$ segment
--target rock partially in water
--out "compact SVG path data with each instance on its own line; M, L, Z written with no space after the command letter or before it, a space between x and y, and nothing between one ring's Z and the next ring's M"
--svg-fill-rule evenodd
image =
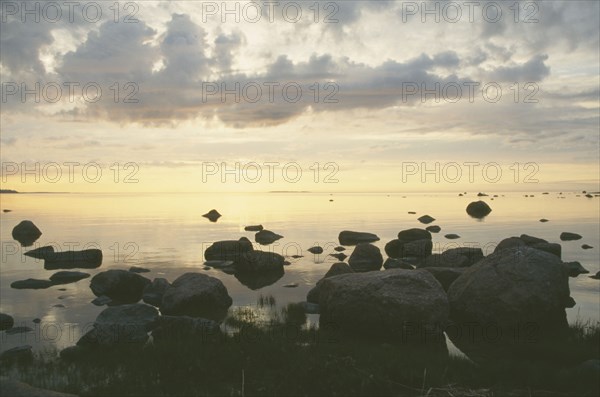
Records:
M553 254L559 258L561 258L562 247L557 243L550 243L543 239L524 234L519 237L513 237L507 238L501 241L495 248L494 253L498 252L504 249L522 247L530 247Z
M220 280L202 273L185 273L174 281L170 287L166 290L163 296L160 308L161 312L166 315L187 315L197 317L204 317L212 319L219 319L223 317L232 303L232 298L230 297L226 288Z
M428 224L433 222L434 220L435 222L435 218L432 217L428 215L423 215L417 219L418 221L424 224Z
M309 248L307 251L313 254L317 254L316 255L324 253L323 252L323 248L319 246L316 246Z
M114 301L121 303L136 303L141 299L145 287L151 283L150 280L138 274L122 270L108 270L95 275L91 280L90 287L95 296L99 296L106 295Z
M583 249L593 249L594 247L587 244L584 244L580 247Z
M12 328L14 324L14 320L12 316L9 315L4 313L0 313L0 331L3 331Z
M0 362L23 363L28 363L32 362L34 357L32 350L32 346L28 345L22 345L24 346L19 346L3 351L0 355ZM10 390L15 391L12 387L8 386L2 378L1 386L0 390L3 396L18 396L18 394L11 393ZM43 394L34 394L40 396ZM43 396L48 396L44 393Z
M265 273L277 271L283 271L283 269L285 258L281 255L274 252L256 251L252 251L246 253L234 262L236 273Z
M341 252L337 253L333 253L328 255L331 256L339 260L340 261L344 261L347 257L347 255Z
M582 236L576 233L566 232L564 232L560 234L560 237L561 241L571 241L578 240L582 238Z
M212 222L217 222L218 219L222 216L217 210L213 209L206 213L202 215L202 216L208 219Z
M354 271L348 264L340 262L341 263L334 263L327 272L322 279L317 282L315 286L308 292L307 297L307 302L315 304L319 304L319 290L320 284L322 280L328 278L343 274L354 273Z
M338 239L340 244L345 246L349 246L356 245L362 243L369 243L379 241L379 237L375 234L366 232L346 231L343 231L339 233Z
M130 267L129 271L135 273L145 273L150 272L150 269L145 268L136 266L131 266L133 267Z
M409 263L401 259L395 258L387 258L383 265L384 269L405 269L409 270L413 269L413 266Z
M52 281L48 280L35 279L29 278L30 279L14 281L11 285L11 288L18 289L45 289L50 287L54 285Z
M158 307L159 307L162 301L163 296L165 292L171 285L165 278L156 278L144 288L142 298L145 303Z
M26 333L31 332L34 330L32 328L25 326L16 326L18 327L13 327L5 331L6 334L8 335L12 335Z
M452 283L448 291L453 325L447 332L453 343L475 361L484 362L500 357L514 357L519 354L534 357L548 353L535 350L546 349L551 345L561 345L568 333L568 326L565 309L575 304L570 296L568 278L561 261L557 256L529 247L521 246L500 250L488 256L469 268ZM494 329L494 338L489 338L488 329ZM467 337L467 327L471 327Z
M444 331L448 318L449 308L446 294L438 281L429 272L422 270L414 270L395 269L382 272L371 272L360 274L344 274L322 280L319 295L321 317L319 322L323 327L333 323L340 332L370 337L376 337L380 340L387 340L395 343L422 344L445 345Z
M439 233L441 231L441 227L437 225L431 225L433 226L429 226L424 229L432 233Z
M424 270L430 272L443 287L444 291L448 291L448 290L453 282L466 271L466 268L454 267L425 267Z
M264 230L263 225L249 225L244 228L245 231L249 231L256 232Z
M43 234L33 222L28 220L24 220L14 227L12 231L12 235L13 239L17 241L24 247L30 246Z
M282 238L283 238L283 236L268 230L261 230L255 234L255 241L260 244L263 245L268 245Z
M90 269L98 268L102 264L103 256L101 249L86 249L88 250L76 251L67 251L50 253L44 257L44 267L46 270L69 269L79 268Z
M430 240L432 239L432 235L429 231L425 229L415 228L403 230L398 233L398 239L405 243L414 241L427 239Z
M600 280L600 271L599 271L594 275L589 277L593 279Z
M71 283L90 277L89 273L74 271L59 271L50 276L50 280L55 284L64 284Z
M232 240L218 241L214 243L205 250L204 256L207 261L214 260L226 260L235 261L246 252L253 251L252 243L247 238L243 237L238 240Z
M447 239L459 239L460 237L459 235L455 234L446 234L445 237Z
M51 246L44 246L29 251L24 253L24 255L38 259L44 259L54 254L54 248Z
M285 274L283 269L278 270L267 272L253 273L235 272L234 277L243 285L247 287L252 290L258 290L270 285L274 284L282 278Z
M564 262L563 264L565 267L570 277L574 278L581 274L587 274L590 272L582 266L580 262L576 261L572 261L574 262Z
M467 206L466 211L471 217L481 219L488 215L493 211L486 202L479 200L481 201L472 202Z
M538 221L544 223L549 222L549 220L544 218L543 218Z
M355 248L347 262L355 272L367 272L381 269L383 262L383 258L379 248L369 243L360 243Z
M341 252L346 250L346 248L342 246L338 246L333 249L337 252Z

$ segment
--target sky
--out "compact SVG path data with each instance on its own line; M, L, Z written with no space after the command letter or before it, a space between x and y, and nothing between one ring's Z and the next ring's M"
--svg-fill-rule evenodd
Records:
M2 188L24 191L117 192L291 191L362 192L600 190L600 6L598 1L254 1L143 1L19 2L2 0L0 11L0 79L2 83L0 125Z

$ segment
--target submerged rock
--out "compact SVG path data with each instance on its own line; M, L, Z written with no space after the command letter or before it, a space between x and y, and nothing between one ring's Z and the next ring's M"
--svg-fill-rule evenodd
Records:
M31 246L42 234L42 233L33 222L28 220L24 220L14 227L12 231L12 235L13 239L17 241L24 247Z
M150 284L150 280L138 274L122 270L108 270L95 275L91 280L90 287L95 296L100 296L105 295L115 301L122 303L134 303L139 301L142 297L143 292L146 286Z
M472 202L467 206L466 211L470 216L479 219L483 218L493 211L486 202L482 201L475 201L477 202Z
M383 258L379 248L369 243L360 243L355 248L348 260L350 267L356 272L365 272L377 270L380 270L383 263Z
M161 312L166 315L186 315L204 317L212 319L218 319L223 317L232 303L232 300L228 293L226 288L220 280L202 273L186 273L175 280L169 288L167 288L163 296L160 308Z
M342 245L349 246L356 245L362 243L369 243L379 241L379 237L372 233L363 232L347 231L341 231L338 237L339 243Z

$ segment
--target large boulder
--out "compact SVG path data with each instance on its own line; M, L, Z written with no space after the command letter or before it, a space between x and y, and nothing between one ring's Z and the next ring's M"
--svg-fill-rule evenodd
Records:
M360 243L355 248L348 260L350 267L356 272L361 272L376 271L381 269L383 262L383 258L379 248L369 243Z
M335 326L342 332L375 337L379 339L397 342L445 344L443 332L448 319L449 308L446 294L438 281L429 273L423 270L394 269L383 272L370 272L362 274L344 274L322 280L319 293L320 313L320 323L322 327Z
M277 253L260 251L252 251L244 254L234 263L235 269L235 277L244 285L253 290L257 290L266 286L271 285L280 279L284 274L284 266L285 258Z
M575 305L570 295L567 272L562 262L554 255L529 247L517 247L500 250L488 256L469 268L453 282L448 291L453 325L447 332L454 344L474 360L515 351L523 353L530 348L538 347L542 349L548 345L542 342L562 340L568 331L565 308Z
M413 266L409 263L401 259L393 258L387 258L382 266L386 269L407 269L412 270Z
M24 220L14 227L12 231L12 236L14 240L18 241L21 245L25 247L30 246L42 235L42 233L33 222L28 220Z
M144 288L142 298L145 303L158 307L159 307L162 301L162 298L165 292L171 285L165 278L156 278Z
M379 241L379 237L373 233L363 232L347 231L343 231L339 233L338 239L340 244L345 246L349 246L356 245L362 243L369 243Z
M227 260L235 261L242 255L245 253L253 250L252 243L247 238L243 237L238 240L232 240L218 241L214 243L206 249L204 255L206 260L218 260L229 261Z
M423 239L411 241L406 241L398 239L394 239L387 243L384 249L387 255L392 258L402 258L407 257L424 258L431 255L433 247L432 239Z
M187 315L197 317L205 317L211 319L219 319L223 317L232 303L232 298L230 297L226 288L221 281L216 278L200 273L185 273L174 281L170 287L166 290L163 296L160 308L161 312L166 315Z
M409 242L413 241L426 239L431 240L432 238L431 234L428 230L417 228L410 228L412 229L403 230L398 233L398 239L405 242Z
M440 254L432 254L419 264L418 267L444 267L459 268L471 266L483 258L483 252L481 248L467 247L459 247L455 248L449 249Z
M354 273L354 271L348 264L341 262L337 263L334 263L327 272L322 279L318 281L316 285L308 292L307 297L307 303L318 304L319 302L319 288L322 280L328 278L343 274Z
M126 344L145 343L148 338L148 332L154 328L159 317L158 310L151 306L143 304L125 304L127 305L114 306L104 309L96 318L93 328L78 341L77 345L85 347L95 347L119 345Z
M494 252L509 248L522 247L526 246L550 253L557 256L559 258L561 258L562 248L560 244L556 243L550 243L543 239L536 237L524 234L519 237L510 237L503 240L495 247Z
M90 287L95 296L107 296L115 302L122 303L137 303L142 297L145 287L151 283L150 280L138 274L122 270L109 270L96 274L91 280Z
M483 218L493 211L486 202L479 200L481 201L472 202L467 206L466 211L471 217L480 219Z

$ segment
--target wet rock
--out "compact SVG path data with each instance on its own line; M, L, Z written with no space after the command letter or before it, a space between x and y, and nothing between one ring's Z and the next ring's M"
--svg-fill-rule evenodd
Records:
M212 222L217 222L218 219L222 216L217 210L213 209L207 213L202 215L204 217L208 219Z
M145 268L136 266L131 266L133 267L130 267L129 271L135 273L145 273L150 272L150 269Z
M44 267L46 270L69 269L79 268L92 269L99 267L102 263L103 257L102 251L98 249L86 249L88 250L76 251L72 251L56 252L49 254L42 258L44 261Z
M234 261L246 252L253 251L252 243L247 238L243 237L238 240L232 240L218 241L214 243L206 249L204 255L206 260L229 260Z
M587 244L584 244L580 247L583 249L593 249L594 247Z
M377 270L380 270L383 263L383 258L378 247L368 243L361 243L356 246L349 259L348 262L351 268L356 272L365 272Z
M28 278L30 279L14 281L11 285L11 288L18 289L44 289L48 288L53 285L53 282L49 280L34 279Z
M483 218L493 211L486 202L482 201L475 201L477 202L472 202L467 206L466 211L470 216L479 219Z
M308 251L313 254L322 254L323 252L323 248L319 246L315 246L310 248L306 251Z
M441 227L436 225L432 225L427 227L426 227L425 231L426 230L432 233L439 233L441 231Z
M582 266L580 262L576 261L573 262L564 262L563 264L568 272L569 276L574 278L581 274L586 274L590 272Z
M170 287L166 290L161 303L160 309L162 314L169 315L187 315L201 317L206 317L212 319L219 319L223 317L232 303L232 299L228 294L227 290L221 281L213 277L200 273L186 273L175 280Z
M424 270L430 272L443 287L444 291L448 291L452 283L461 275L467 270L466 268L454 267L425 267Z
M90 274L84 272L72 271L59 271L50 276L50 280L55 284L64 284L71 283L90 277Z
M428 224L433 222L434 220L435 222L435 218L432 217L428 215L423 215L417 219L418 221L424 224Z
M412 229L403 230L398 233L398 239L406 243L414 241L427 239L430 240L432 239L431 233L427 230L418 228L410 228Z
M108 270L95 275L91 280L90 287L95 296L99 296L106 295L114 301L122 303L134 303L139 301L142 297L143 292L146 286L150 284L150 280L138 274L122 270Z
M282 238L283 238L283 236L268 230L261 230L255 234L255 241L260 244L263 245L268 245Z
M34 223L28 220L24 220L14 227L12 231L12 235L13 239L17 241L24 247L30 246L43 234L37 227Z
M406 269L410 270L414 268L413 267L410 263L406 262L401 259L393 258L387 258L383 265L384 269Z
M5 362L9 362L28 363L33 361L33 357L32 346L28 345L22 345L24 346L19 346L3 351L0 355L0 361ZM2 381L1 386L2 396L16 396L19 394L9 394L9 390L15 390L5 384L4 378Z
M142 298L144 302L154 306L159 307L161 303L163 296L165 292L171 285L165 278L156 278L144 288Z
M262 231L263 229L263 225L249 225L244 228L245 231L250 231L255 232Z
M445 237L447 239L459 239L460 237L459 235L455 234L446 234Z
M333 249L337 252L341 252L346 250L346 248L342 246L338 246Z
M550 222L548 221L550 220L543 218L538 221L544 223L546 222Z
M578 240L582 238L582 236L576 233L567 232L563 232L560 236L561 241L571 241Z
M307 302L315 304L319 303L318 296L319 298L319 287L322 280L339 275L344 274L350 273L354 273L354 271L348 264L344 263L334 263L327 272L322 279L317 282L316 286L309 291L307 295Z
M342 245L349 246L356 245L362 243L369 243L379 241L379 237L372 233L363 232L347 231L341 231L338 237L339 243Z
M14 320L12 316L8 315L9 314L0 313L0 331L6 330L12 328L14 324Z

